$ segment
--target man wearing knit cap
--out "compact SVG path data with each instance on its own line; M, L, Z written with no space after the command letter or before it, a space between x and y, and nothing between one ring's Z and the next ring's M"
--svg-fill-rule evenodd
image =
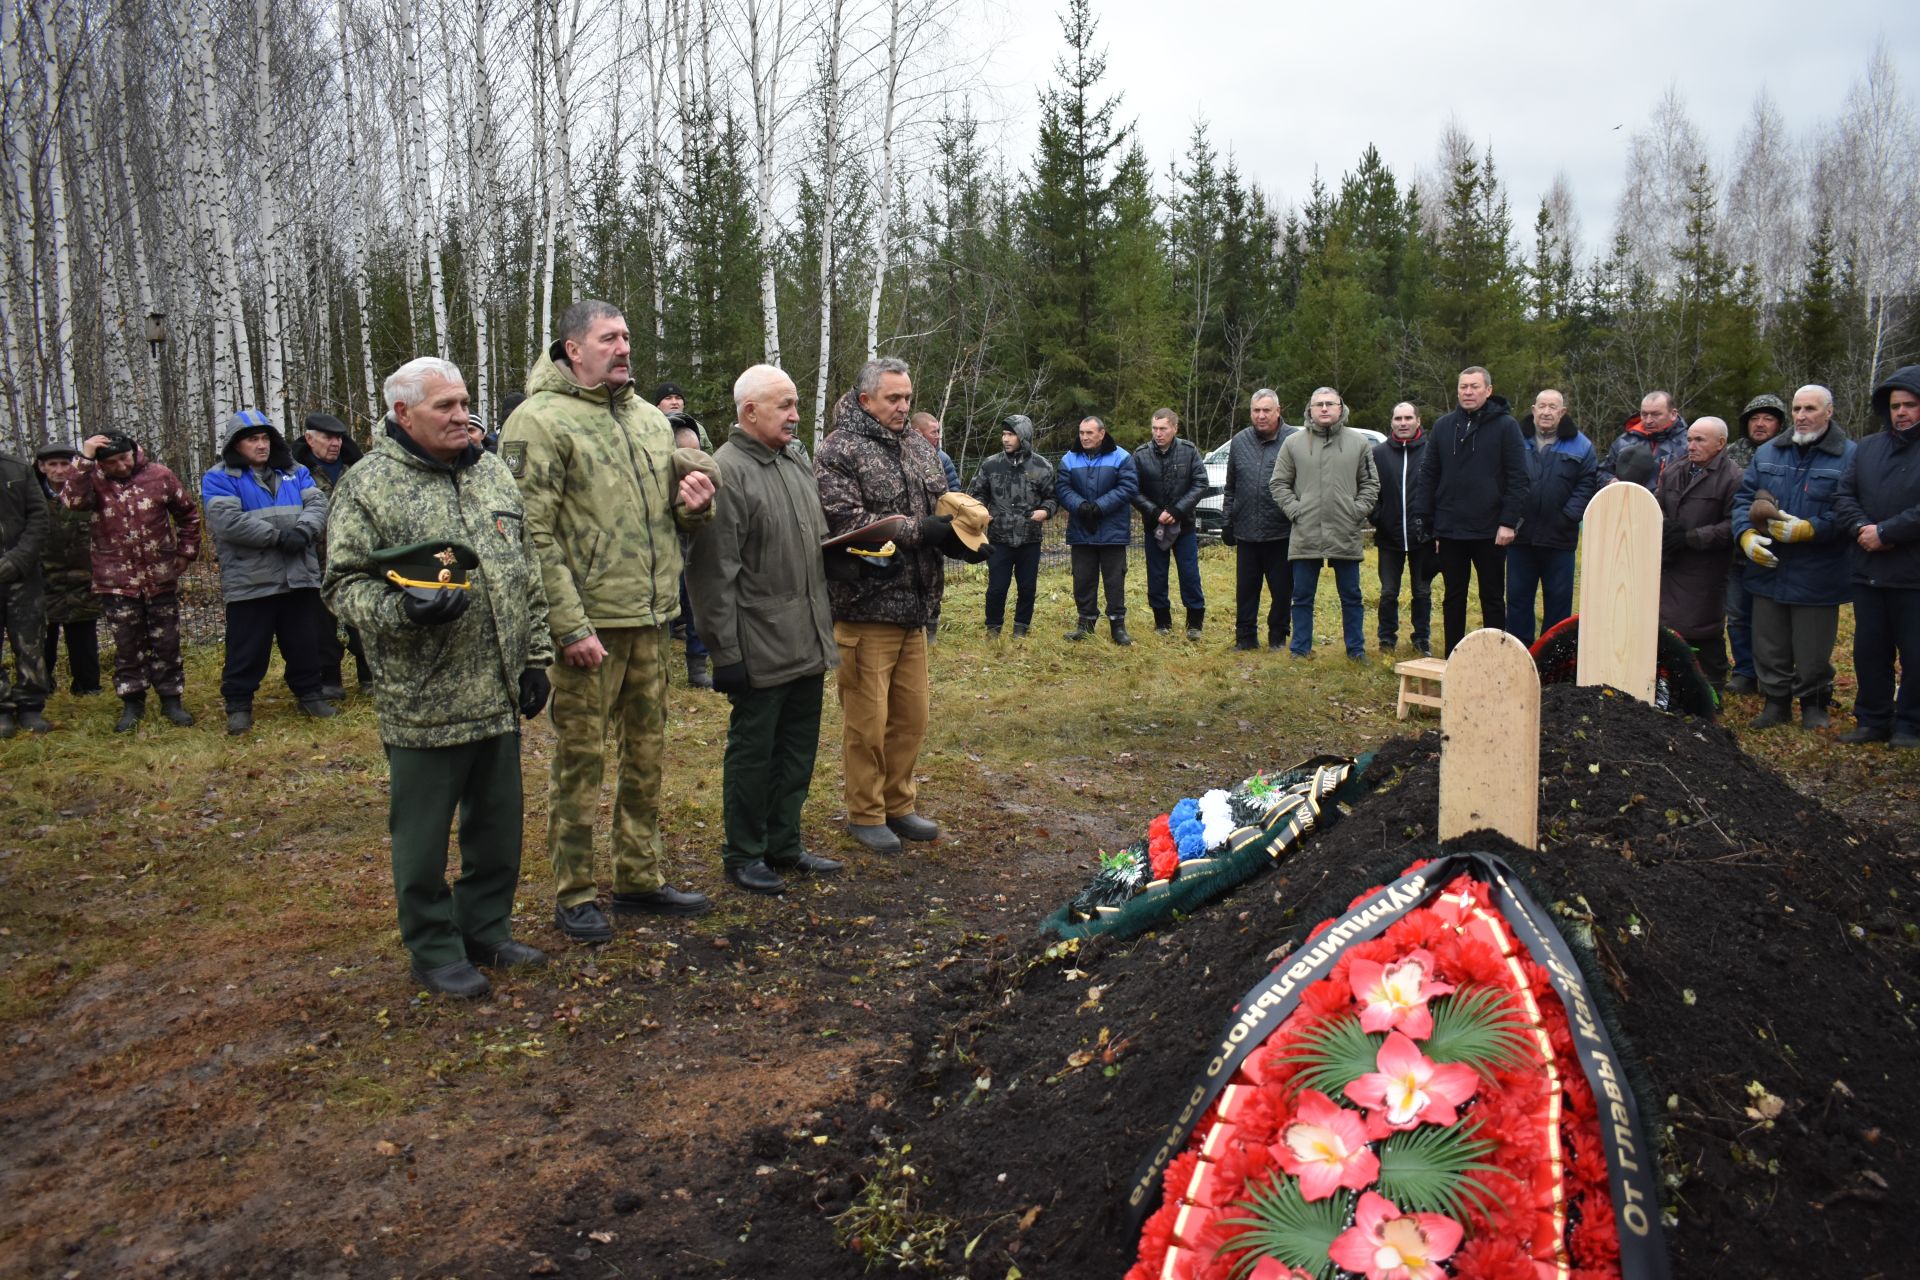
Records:
M1860 442L1842 478L1835 507L1837 518L1852 537L1851 564L1855 626L1853 654L1857 679L1856 728L1840 740L1855 743L1883 741L1902 748L1920 747L1920 364L1900 368L1873 390L1872 406L1884 429ZM1897 695L1895 687L1896 660L1901 674Z
M1752 597L1747 588L1746 557L1736 551L1727 582L1726 608L1728 641L1732 657L1732 672L1726 684L1726 693L1757 694L1751 631ZM1771 394L1761 394L1748 402L1739 419L1741 435L1727 445L1727 452L1742 473L1749 467L1758 448L1774 438L1784 426L1788 418L1787 406L1780 398Z
M1028 635L1033 611L1038 565L1046 521L1057 512L1052 464L1033 450L1034 425L1028 416L1016 413L1002 420L1002 453L982 462L967 492L987 507L990 516L985 621L987 635L997 638L1004 624L1006 599L1010 585L1017 589L1012 633L1016 638Z

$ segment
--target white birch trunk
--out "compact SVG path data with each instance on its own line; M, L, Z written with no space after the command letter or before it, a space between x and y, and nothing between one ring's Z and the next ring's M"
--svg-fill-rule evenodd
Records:
M67 207L64 140L65 90L59 87L66 80L60 54L61 43L57 17L51 5L36 6L41 35L49 122L45 174L50 229L54 303L49 358L59 373L53 418L48 425L49 436L78 440L80 424L74 357L72 237Z
M526 276L528 288L525 312L528 317L528 335L535 340L528 356L529 369L551 346L551 319L549 307L542 305L543 299L550 304L550 293L542 288L542 274L550 233L546 233L549 184L547 175L551 165L551 149L546 109L547 41L546 2L540 0L533 14L535 37L532 72L533 84L535 159L532 193L537 202L536 217L530 222L536 231L528 236L529 252Z
M39 147L28 122L40 114L26 75L25 32L14 0L0 0L0 73L4 78L7 142L8 198L11 248L8 287L8 387L12 421L20 425L23 439L45 425L33 422L41 405L40 389L37 212L32 183L32 159Z
M227 176L222 149L215 141L203 148L215 253L220 285L217 311L222 317L234 351L235 401L214 404L212 429L217 435L224 417L239 408L256 404L251 348L246 327L230 208L233 190ZM199 126L211 140L224 116L219 101L214 49L212 0L204 0L194 8L194 26L199 64Z
M879 203L875 226L875 270L868 303L866 359L871 360L877 355L879 316L891 244L890 214L895 152L895 117L902 60L900 38L902 0L889 0L888 53L882 127L882 165L879 186Z
M761 263L760 282L765 362L778 367L781 359L774 247L777 231L774 206L775 165L778 129L781 117L778 90L784 51L783 42L786 0L773 0L773 34L765 53L764 72L761 35L762 7L758 0L747 0L746 12L749 40L749 76L752 89L756 136L756 234Z
M348 265L355 297L358 331L357 346L362 383L360 403L370 424L379 422L381 413L372 360L370 305L370 286L367 263L367 242L371 199L364 173L360 147L362 124L354 103L352 69L351 0L341 0L338 10L346 148L348 173L346 197L350 205L345 221ZM349 368L354 361L348 356Z
M828 0L829 16L826 35L829 43L824 96L824 138L821 207L819 279L820 304L819 323L819 352L816 375L813 448L816 452L826 433L827 382L831 350L833 297L833 232L835 216L839 135L841 33L844 0Z
M125 244L136 291L142 337L145 318L157 311L139 188L134 179L131 165L132 141L128 123L132 105L127 100L124 61L125 32L113 40L110 62L114 90L112 115L114 123L119 193L126 218ZM142 358L143 348L135 344L131 349L132 372L137 389L136 396L144 422L158 419L164 400L161 384L165 371L151 353Z
M273 84L271 60L271 0L253 0L254 32L254 192L258 217L259 253L264 295L262 317L263 373L260 409L284 430L288 429L279 247L280 233L275 175L269 161L274 135Z

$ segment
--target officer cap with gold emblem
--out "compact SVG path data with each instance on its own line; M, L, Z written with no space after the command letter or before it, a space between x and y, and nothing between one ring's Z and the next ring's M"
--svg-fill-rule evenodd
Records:
M423 600L430 600L443 590L468 590L468 571L478 566L479 558L469 547L456 542L429 541L378 550L372 553L371 560L383 570L386 579L409 594Z

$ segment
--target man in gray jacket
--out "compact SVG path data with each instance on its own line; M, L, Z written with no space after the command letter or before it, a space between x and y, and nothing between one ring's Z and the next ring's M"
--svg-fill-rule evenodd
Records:
M1289 651L1296 658L1312 658L1313 610L1322 561L1331 563L1341 604L1345 649L1351 661L1365 661L1364 609L1358 573L1364 551L1363 532L1380 494L1379 476L1368 440L1346 428L1346 411L1339 392L1322 386L1310 398L1308 427L1282 443L1270 482L1271 496L1292 524L1289 553L1292 583L1292 638Z
M1279 398L1272 389L1260 388L1250 398L1251 425L1238 432L1230 442L1223 498L1222 544L1236 549L1236 649L1256 650L1260 595L1263 582L1271 600L1266 617L1268 648L1279 649L1286 643L1288 628L1287 599L1289 594L1288 541L1291 525L1270 494L1270 481L1281 444L1299 429L1283 423Z
M811 464L793 434L799 420L796 386L782 370L763 364L746 369L733 387L738 420L713 459L722 479L714 519L693 538L685 580L711 656L713 685L733 703L723 766L724 872L730 882L753 893L778 894L786 887L781 875L837 872L843 864L805 850L800 825L818 747L825 673L839 665L820 543L829 535Z

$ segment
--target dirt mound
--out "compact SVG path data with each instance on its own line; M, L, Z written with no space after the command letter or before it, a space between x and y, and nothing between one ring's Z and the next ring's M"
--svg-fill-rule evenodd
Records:
M1488 837L1461 843L1503 854L1590 952L1613 1003L1612 1016L1653 1095L1640 1099L1650 1125L1661 1130L1675 1275L1863 1275L1903 1271L1906 1253L1892 1211L1920 1195L1920 1125L1903 1086L1916 1029L1910 1006L1917 976L1912 871L1880 833L1859 831L1741 752L1728 731L1598 691L1558 685L1543 702L1542 855ZM1087 943L1073 956L1031 947L978 981L942 993L946 1007L906 1068L870 1065L868 1089L891 1101L825 1116L807 1136L759 1134L752 1158L768 1161L746 1206L753 1229L727 1264L739 1274L832 1277L864 1274L863 1260L835 1244L830 1216L856 1204L868 1245L970 1277L1119 1277L1133 1259L1120 1190L1197 1071L1235 1000L1315 924L1433 850L1439 735L1393 741L1372 764L1380 788L1285 864L1179 927L1124 944Z

